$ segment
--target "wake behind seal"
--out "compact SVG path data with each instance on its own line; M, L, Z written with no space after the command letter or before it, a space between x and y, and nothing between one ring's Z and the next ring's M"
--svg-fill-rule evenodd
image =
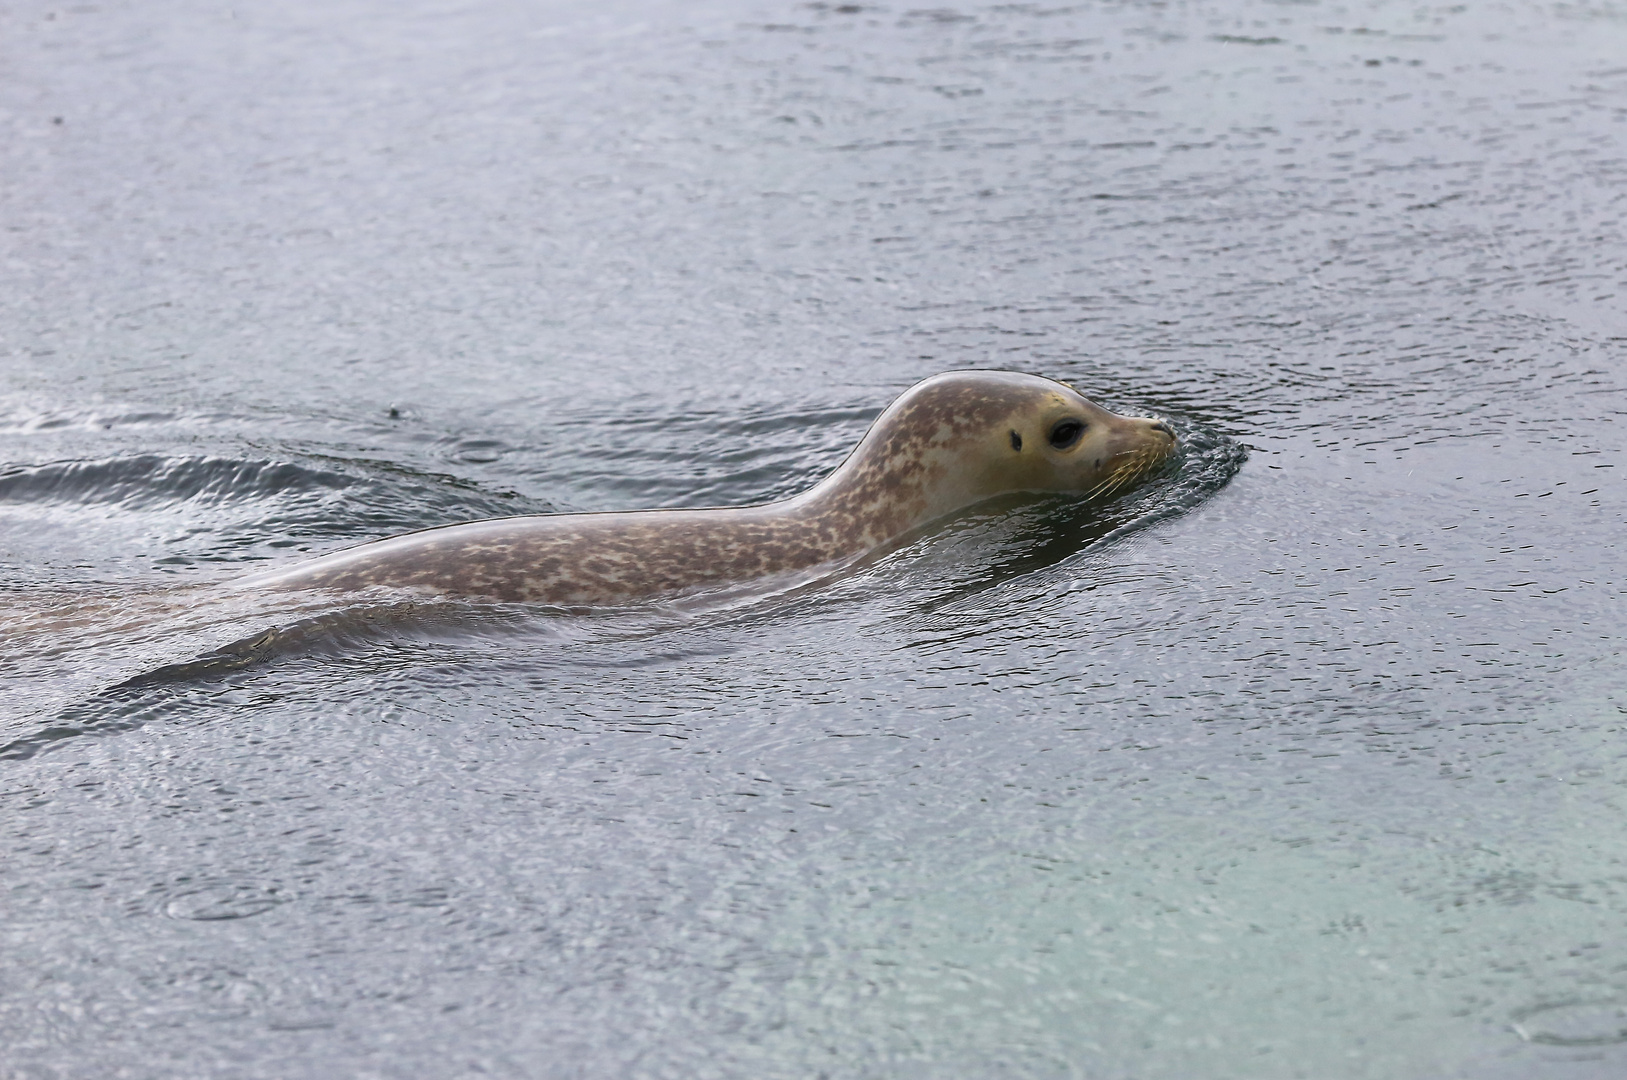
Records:
M1014 372L969 370L943 373L912 386L887 408L839 467L810 490L790 498L755 506L542 515L495 519L439 527L363 544L288 567L239 578L228 587L259 590L402 591L439 598L598 607L825 567L834 570L886 546L922 526L994 496L1019 492L1074 492L1091 499L1116 493L1153 473L1178 447L1174 432L1160 421L1110 413L1059 381Z

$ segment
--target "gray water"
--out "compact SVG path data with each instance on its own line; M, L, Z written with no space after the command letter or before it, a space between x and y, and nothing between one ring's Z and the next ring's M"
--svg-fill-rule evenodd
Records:
M0 1077L1616 1078L1627 1071L1627 667L1622 537L1627 536L1627 10L1617 3L1053 3L941 7L765 1L23 4L0 8L0 632ZM387 534L497 514L748 503L798 492L834 466L888 400L921 376L969 366L1065 377L1108 406L1169 417L1188 447L1175 473L1099 508L1039 500L985 508L827 587L698 610L663 604L595 615L470 606L309 611L213 600L214 582Z

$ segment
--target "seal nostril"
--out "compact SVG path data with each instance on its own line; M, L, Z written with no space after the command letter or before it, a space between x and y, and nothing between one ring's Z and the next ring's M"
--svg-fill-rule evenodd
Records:
M1160 431L1171 437L1172 439L1176 437L1175 433L1172 428L1162 421L1158 421L1151 425L1154 430Z

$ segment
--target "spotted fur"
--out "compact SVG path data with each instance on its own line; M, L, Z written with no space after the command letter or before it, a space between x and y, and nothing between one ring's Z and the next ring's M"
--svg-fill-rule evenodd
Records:
M603 605L849 562L922 525L983 499L1011 491L1075 491L1100 498L1137 482L1169 457L1177 443L1168 428L1158 422L1108 413L1059 382L1010 372L962 371L933 377L911 388L887 409L840 467L816 487L788 500L749 507L528 516L459 524L385 539L242 580L244 587L352 591L385 587L442 596L567 605ZM1087 422L1086 436L1066 455L1048 449L1044 435L1059 415Z

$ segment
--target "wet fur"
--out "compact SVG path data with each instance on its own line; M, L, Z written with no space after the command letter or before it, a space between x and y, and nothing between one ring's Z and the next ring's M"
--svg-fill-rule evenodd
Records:
M343 591L390 589L442 596L567 605L600 605L848 563L913 529L985 498L1014 491L1072 490L1100 498L1128 487L1164 462L1175 448L1173 434L1154 421L1115 416L1084 400L1070 387L1039 377L1006 372L967 371L936 376L912 387L886 410L840 467L811 491L784 501L749 507L531 516L452 525L383 540L241 580L240 588ZM1082 412L1096 425L1086 455L1062 471L1047 457L1042 419L1059 409Z

